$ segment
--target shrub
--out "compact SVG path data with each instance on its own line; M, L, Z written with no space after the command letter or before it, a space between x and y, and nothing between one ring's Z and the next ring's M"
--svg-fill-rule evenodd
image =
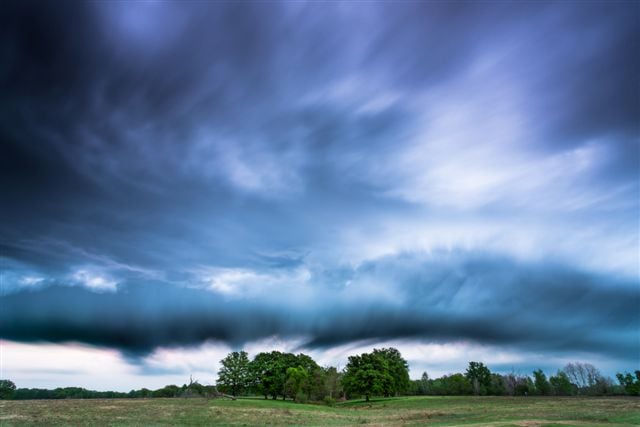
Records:
M9 380L3 379L4 380L0 380L0 399L12 399L14 396L16 390L16 386L13 382Z
M295 402L300 403L307 403L308 401L308 395L302 392L298 392L295 397Z
M330 407L332 407L335 405L336 401L335 399L329 396L325 396L323 400L324 404L325 404Z

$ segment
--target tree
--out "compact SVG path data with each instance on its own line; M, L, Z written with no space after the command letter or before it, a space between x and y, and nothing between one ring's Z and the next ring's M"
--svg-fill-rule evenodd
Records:
M336 367L328 367L324 369L324 375L325 393L332 399L339 397L342 393L342 375Z
M179 395L182 390L181 389L181 388L175 385L168 385L152 392L152 397L175 397Z
M465 377L469 380L472 385L473 389L475 395L481 395L487 394L487 390L491 385L491 373L489 369L481 362L474 362L470 362L465 374Z
M308 378L304 383L303 389L300 391L305 394L308 399L315 400L320 400L326 396L327 392L325 386L325 371L308 355L301 353L295 356L295 360L291 360L296 364L293 366L304 368ZM291 396L295 398L297 396Z
M259 353L249 365L251 384L256 392L265 396L265 400L270 395L274 400L280 395L284 401L287 396L287 369L301 367L311 376L312 372L315 376L321 369L309 356L302 354L297 356L291 353L284 353L277 351L273 351L269 353ZM317 381L321 387L323 382L321 378L316 381L314 376L314 385ZM308 387L311 382L307 382Z
M390 396L405 392L411 384L408 372L408 364L396 348L384 348L382 349L374 349L372 353L364 353L358 356L350 356L343 377L342 383L346 392L351 395L364 395L367 402L372 395Z
M250 364L250 374L251 382L256 392L263 395L266 400L270 394L274 400L278 395L284 391L284 372L282 372L282 353L277 351L258 353Z
M384 383L389 380L386 366L384 366L384 361L369 353L362 353L364 354L349 357L348 361L343 377L343 385L345 390L351 397L356 395L365 396L366 401L369 401L371 395L381 395L384 390Z
M247 353L244 351L239 352L234 352L230 353L223 359L220 362L222 366L218 373L217 386L219 390L235 396L245 391L249 383L249 361Z
M414 390L415 394L420 395L427 395L429 391L429 378L427 372L423 372L420 380L415 381L415 388Z
M551 387L548 380L546 376L541 369L537 370L533 371L534 379L534 383L535 389L537 394L542 395L550 395Z
M15 384L12 381L5 379L1 380L0 381L0 399L12 399L14 396L16 388Z
M600 381L602 381L602 376L597 368L592 365L587 363L576 362L574 363L568 363L563 369L563 370L573 385L574 384L577 388L578 392L583 391L590 392L590 389Z
M491 381L490 386L487 391L487 394L501 396L506 394L506 388L504 378L501 374L491 373Z
M640 370L636 370L634 373L635 375L635 379L632 374L627 372L623 373L617 373L616 376L620 384L624 389L626 394L636 396L640 395Z
M385 382L383 393L386 397L406 392L409 388L410 384L409 370L407 361L403 358L398 350L394 348L385 348L381 349L374 349L372 354L376 357L384 360L389 378L389 381Z
M304 392L308 385L309 375L308 371L302 366L296 367L289 367L286 372L286 391L289 396L293 397L296 401L304 403L309 398L309 394Z
M549 378L549 382L551 387L551 390L554 395L561 396L568 396L574 394L574 387L566 373L563 371L558 371L556 375Z
M443 377L444 388L445 394L452 395L468 395L473 392L472 385L468 379L462 373L457 373L452 375L446 376Z
M523 395L527 394L534 389L533 381L527 376L520 375L514 372L508 374L503 376L506 394L511 395Z

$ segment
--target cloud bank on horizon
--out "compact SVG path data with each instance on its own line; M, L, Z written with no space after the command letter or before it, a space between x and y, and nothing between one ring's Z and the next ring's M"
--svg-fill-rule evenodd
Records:
M640 4L627 2L482 4L444 3L150 2L3 2L0 18L0 175L2 290L0 298L0 338L21 342L84 342L140 357L160 348L197 345L215 339L236 347L274 336L297 341L305 348L331 349L351 342L401 340L441 344L467 342L548 354L593 354L630 368L640 360L640 326L640 79Z

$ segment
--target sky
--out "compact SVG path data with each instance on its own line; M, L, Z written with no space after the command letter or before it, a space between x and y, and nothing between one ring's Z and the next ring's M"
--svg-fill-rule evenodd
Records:
M203 384L214 384L220 359L233 350L309 353L322 365L345 366L348 355L394 345L409 362L411 378L462 372L470 360L481 361L497 372L527 374L540 367L551 375L570 361L591 362L606 375L640 368L640 11L638 2L207 2L203 1L71 2L4 1L0 7L0 340L0 377L12 379L18 387L81 386L98 390L123 390L186 383L191 374Z

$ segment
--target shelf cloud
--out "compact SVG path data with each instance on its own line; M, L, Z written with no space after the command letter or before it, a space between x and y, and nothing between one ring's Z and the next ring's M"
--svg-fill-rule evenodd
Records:
M209 339L239 347L274 335L318 350L356 342L402 340L446 345L460 341L553 354L592 353L628 368L639 356L640 298L639 232L640 192L639 5L630 3L528 3L524 4L244 2L60 2L7 1L0 6L0 186L1 338L21 342L79 342L116 349L139 358L163 347L196 346Z

